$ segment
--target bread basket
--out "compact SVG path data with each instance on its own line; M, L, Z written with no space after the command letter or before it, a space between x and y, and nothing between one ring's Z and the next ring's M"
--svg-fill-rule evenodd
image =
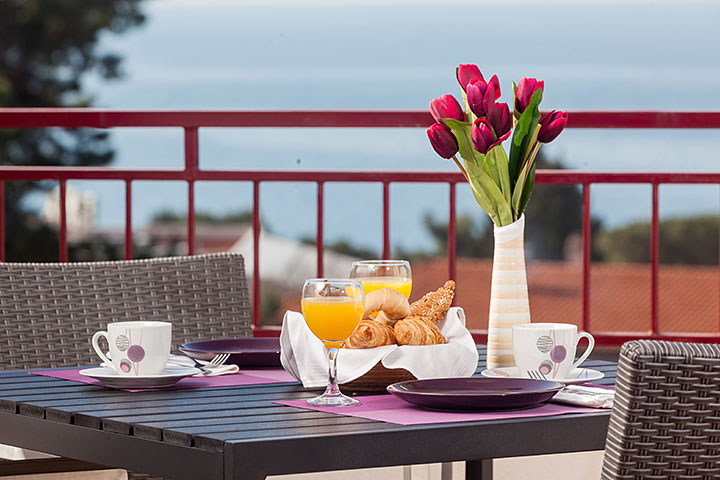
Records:
M341 385L342 389L346 391L371 392L385 392L388 385L398 382L417 379L408 370L400 368L393 369L389 369L383 366L382 362L378 362L375 366L359 378Z

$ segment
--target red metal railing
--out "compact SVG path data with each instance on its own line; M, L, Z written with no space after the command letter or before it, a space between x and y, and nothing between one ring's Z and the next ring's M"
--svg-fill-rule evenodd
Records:
M383 258L390 257L389 217L390 183L446 183L449 187L448 272L450 278L456 278L456 185L465 181L460 173L450 172L366 171L304 171L200 170L199 165L198 127L427 127L433 120L426 111L128 111L84 109L0 109L0 128L88 127L93 128L138 127L178 127L184 129L185 164L183 169L130 170L100 167L30 167L0 166L0 261L5 261L4 182L22 180L39 181L51 179L60 183L60 261L68 261L67 222L65 214L65 195L67 180L119 180L125 182L125 258L132 259L132 182L142 180L184 181L188 184L188 211L187 242L190 255L195 252L195 181L248 181L253 183L253 203L252 214L254 255L253 272L253 324L256 335L277 335L277 328L261 327L259 323L260 289L259 253L260 217L260 184L266 182L311 182L317 184L317 275L323 275L323 223L324 185L328 182L374 182L383 184ZM583 249L582 299L583 329L592 331L590 319L590 255L591 237L590 188L592 184L611 183L648 184L652 186L652 210L650 250L651 262L651 329L641 336L651 338L720 341L719 334L663 335L658 328L658 274L659 254L658 185L663 184L720 184L720 173L605 173L551 170L536 172L536 183L582 185L582 243ZM720 112L578 112L570 112L568 128L688 128L693 129L720 128ZM593 333L600 344L619 344L638 335ZM485 340L485 332L473 332L478 340Z

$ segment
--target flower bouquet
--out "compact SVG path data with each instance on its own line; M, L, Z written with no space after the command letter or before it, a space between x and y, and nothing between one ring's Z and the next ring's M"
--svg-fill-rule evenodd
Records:
M453 160L466 178L476 201L493 221L495 242L488 327L488 368L510 367L514 365L511 334L512 325L530 322L530 317L524 256L524 213L534 185L535 161L541 143L549 143L559 135L567 124L567 112L553 111L541 115L539 108L545 83L532 78L523 78L517 86L513 81L514 109L511 116L508 104L496 102L502 94L496 74L487 82L477 66L468 64L457 67L456 76L462 90L463 108L453 95L443 95L431 101L429 110L436 122L428 128L427 133L432 146L441 157ZM512 136L509 157L501 144ZM459 152L463 163L456 158Z

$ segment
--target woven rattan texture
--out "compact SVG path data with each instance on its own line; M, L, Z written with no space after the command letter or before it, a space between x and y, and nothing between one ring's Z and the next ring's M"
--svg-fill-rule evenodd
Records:
M379 362L376 365L362 376L350 382L343 384L343 390L349 391L368 392L386 392L386 387L393 383L410 380L417 380L408 370L399 368L395 369L388 369Z
M616 386L615 401L611 416L602 473L602 479L720 479L720 346L716 345L655 341L628 341L621 350Z
M169 321L173 323L173 350L183 343L193 340L252 336L248 286L242 255L224 253L207 255L110 262L49 264L0 263L0 369L23 369L96 364L99 360L89 344L94 331L103 330L108 322L144 320Z

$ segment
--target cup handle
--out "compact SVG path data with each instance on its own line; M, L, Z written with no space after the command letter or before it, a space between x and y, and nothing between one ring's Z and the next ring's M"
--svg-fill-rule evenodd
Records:
M105 337L105 339L109 341L108 337L108 333L105 331L97 331L93 336L91 342L93 347L95 351L98 355L103 361L107 365L114 369L113 363L112 362L105 353L103 353L98 343L99 337Z
M573 369L577 368L583 361L585 361L592 351L595 344L594 337L590 334L586 332L580 332L578 336L576 343L577 346L582 338L587 338L589 343L588 346L583 354L572 366Z

